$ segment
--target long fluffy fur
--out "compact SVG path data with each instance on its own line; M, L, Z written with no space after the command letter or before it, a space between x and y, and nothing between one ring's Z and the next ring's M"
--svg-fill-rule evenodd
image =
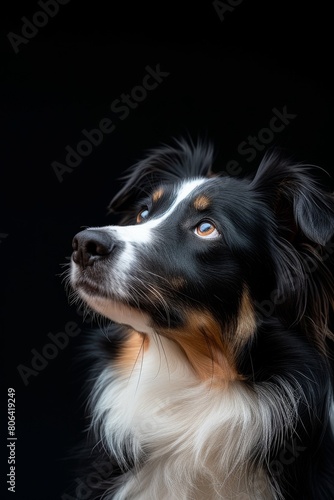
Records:
M334 499L333 374L331 366L333 305L334 301L333 264L334 199L316 180L314 167L292 163L275 152L266 155L253 178L229 178L212 171L213 149L210 144L176 141L175 146L163 146L153 151L126 174L124 186L110 204L109 210L123 213L122 225L88 229L75 237L70 281L76 297L98 313L114 321L105 331L95 334L89 349L94 361L89 409L92 418L87 442L92 438L90 461L112 464L112 473L92 487L91 498L122 500L197 500L240 499L267 500ZM218 229L211 241L192 236L201 220L213 222Z

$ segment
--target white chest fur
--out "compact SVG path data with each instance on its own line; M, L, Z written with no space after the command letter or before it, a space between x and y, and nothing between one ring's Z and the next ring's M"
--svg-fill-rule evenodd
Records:
M168 340L159 338L151 342L148 351L139 357L131 373L126 375L111 368L104 371L97 382L93 399L95 425L101 424L100 431L104 442L121 461L124 448L133 456L145 459L136 473L129 473L126 481L112 498L116 500L201 500L236 499L271 500L275 497L262 470L249 468L250 460L255 448L265 441L267 416L266 405L237 380L222 388L210 383L199 382L175 344Z

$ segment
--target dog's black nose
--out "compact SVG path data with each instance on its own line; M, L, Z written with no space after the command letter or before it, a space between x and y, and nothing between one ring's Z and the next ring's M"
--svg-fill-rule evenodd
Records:
M104 258L110 254L114 248L114 244L110 235L104 231L96 230L83 230L74 236L72 243L73 252L72 257L74 262L84 268L93 265L94 262L99 259Z

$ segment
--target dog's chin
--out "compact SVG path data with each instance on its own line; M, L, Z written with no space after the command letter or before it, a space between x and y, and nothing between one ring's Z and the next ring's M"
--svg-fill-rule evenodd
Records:
M147 314L124 303L120 300L98 295L94 290L86 291L78 288L78 294L88 306L96 312L116 323L128 326L141 333L152 334L154 330L150 325L150 319Z

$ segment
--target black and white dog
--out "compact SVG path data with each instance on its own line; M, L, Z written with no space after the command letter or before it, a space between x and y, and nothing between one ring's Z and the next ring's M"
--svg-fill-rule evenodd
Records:
M181 140L153 151L127 174L124 186L111 202L109 210L124 213L120 225L89 228L74 236L72 261L69 279L75 296L96 312L112 321L108 331L97 334L92 352L96 357L95 380L90 398L91 433L95 438L95 450L113 465L113 474L99 484L91 498L122 500L211 500L334 499L334 440L331 422L333 415L333 375L331 361L334 290L333 269L334 199L315 179L312 167L293 163L274 152L267 154L253 177L238 178L212 172L213 153L211 145L199 142L195 144Z

